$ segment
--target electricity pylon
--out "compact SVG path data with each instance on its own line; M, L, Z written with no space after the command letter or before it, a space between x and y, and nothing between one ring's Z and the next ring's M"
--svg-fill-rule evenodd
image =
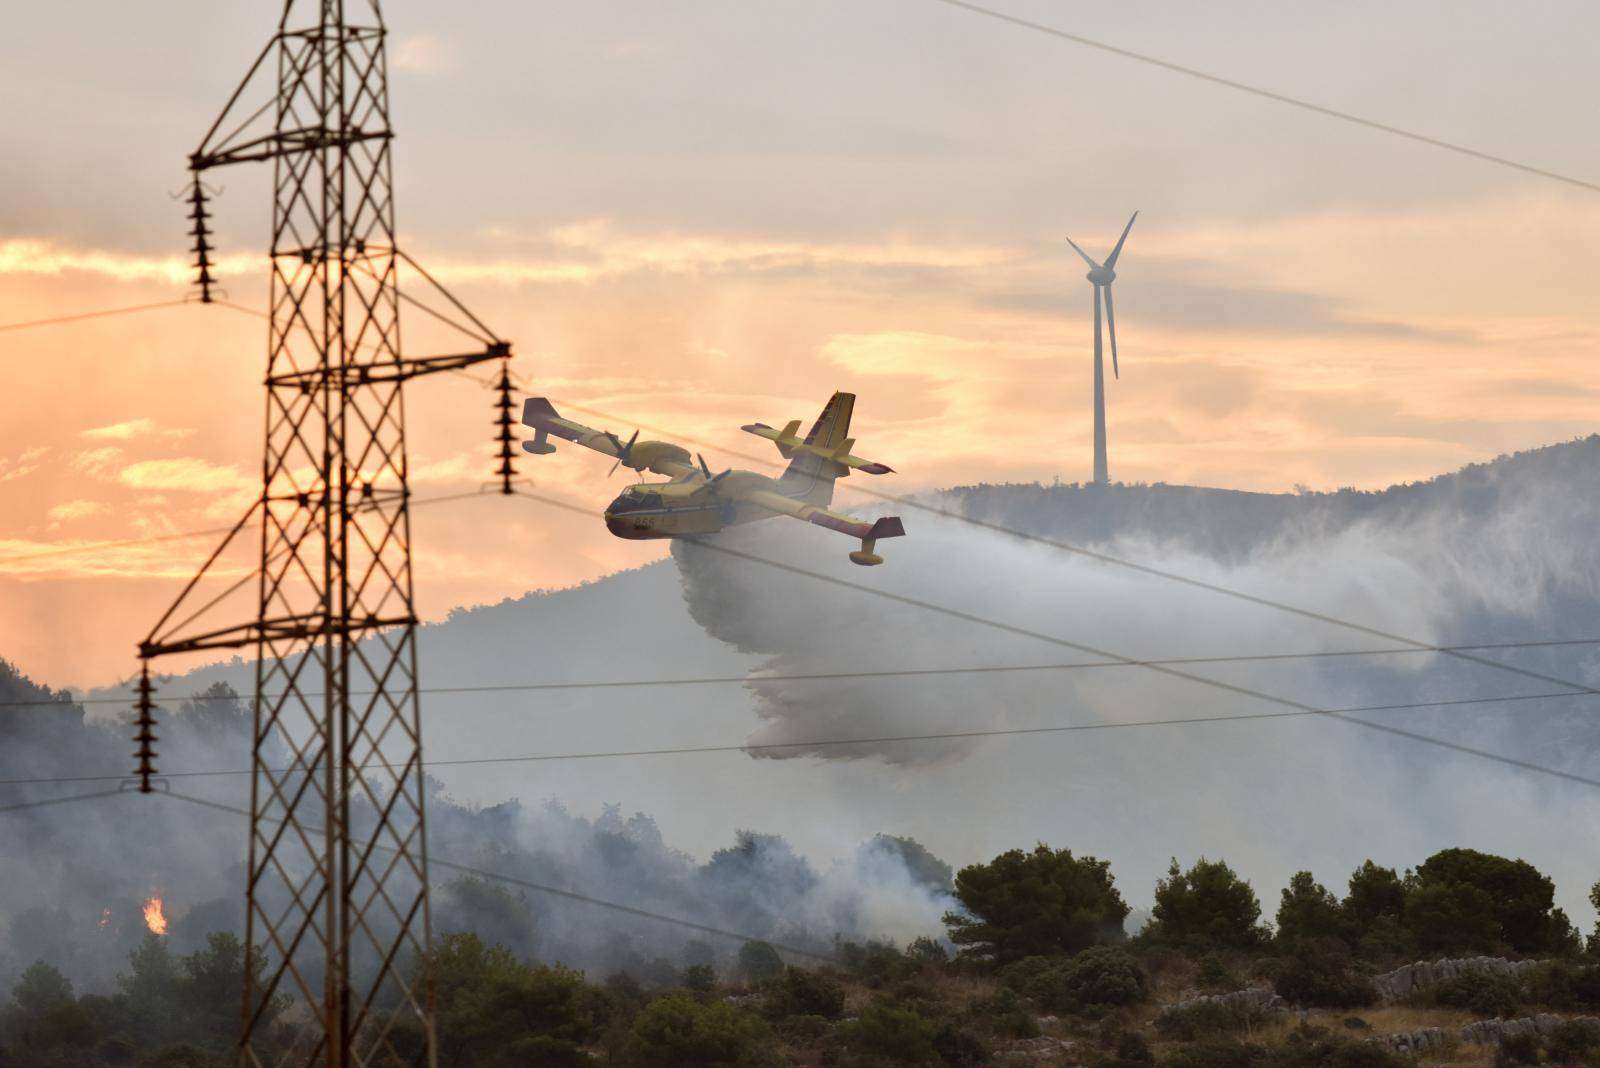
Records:
M375 0L286 0L280 25L190 160L201 300L211 299L203 172L241 162L270 162L273 178L265 449L261 495L139 647L146 666L140 701L141 782L149 790L153 739L148 660L161 655L253 647L256 661L245 973L240 1065L317 1064L330 1068L435 1063L425 811L403 386L417 376L509 357L511 350L395 245L384 24ZM225 591L256 587L255 618L236 623L197 622L215 615L221 595L195 609L203 582L227 571L217 561L254 520L259 523L259 567ZM399 311L402 297L462 330L483 348L453 355L412 358L402 355ZM402 263L450 306L442 313L398 288ZM276 86L260 109L241 121L247 90L276 73Z

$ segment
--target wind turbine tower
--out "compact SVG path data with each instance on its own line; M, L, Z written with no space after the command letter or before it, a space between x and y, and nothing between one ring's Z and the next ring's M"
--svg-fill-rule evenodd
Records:
M1068 237L1068 242L1090 268L1086 277L1092 283L1094 292L1094 484L1106 485L1108 478L1101 314L1102 298L1104 302L1106 324L1109 329L1114 376L1119 378L1113 306L1111 287L1116 276L1115 267L1132 226L1137 217L1137 210L1130 219L1112 251L1103 264L1097 263Z

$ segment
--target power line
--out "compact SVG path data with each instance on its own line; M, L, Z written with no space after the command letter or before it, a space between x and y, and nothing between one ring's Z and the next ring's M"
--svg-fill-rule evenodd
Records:
M1087 47L1234 90L1468 157L1592 192L1600 192L1598 184L1510 159L1270 90L1220 76L1110 44L963 0L936 0L947 5Z
M420 694L440 695L662 687L782 682L843 681L1123 668L1156 665L1198 665L1332 659L1391 655L1410 655L1457 650L1516 649L1600 645L1600 637L1416 648L1317 651L1224 656L1134 659L1010 665L980 665L960 667L734 675L640 679L469 685L418 688ZM129 705L131 697L67 698L0 701L0 707L67 708L91 705ZM238 694L212 695L201 693L178 699L173 703L199 704L240 699ZM307 691L302 695L310 699L326 695L318 691ZM372 691L351 690L352 696L372 696ZM1591 696L1585 694L1565 693L1552 696Z
M846 483L843 488L877 499L1074 554L1090 559L1263 607L1405 645L1420 650L1431 647L1429 643L1330 615L1123 558L1068 542L1022 531L917 500ZM1600 691L1587 685L1461 651L1447 651L1441 646L1440 651L1446 655L1501 671L1552 684L1569 687L1576 693L1596 694ZM729 449L716 444L674 434L669 430L627 420L584 406L561 403L572 410L668 435L690 444L720 451L727 455L775 468L781 465L766 457L759 457Z
M36 559L98 551L108 549L128 547L227 534L236 528L212 528L132 539L95 542L4 557L0 557L0 567L14 563ZM462 493L423 498L411 498L410 505L417 506L455 501L490 495L499 491L486 488Z
M36 327L62 324L91 319L115 316L180 305L191 302L184 299L178 299L125 307L1 325L0 332L6 332Z
M110 790L31 801L0 806L0 814L55 805L120 795L123 791L119 789Z
M1292 710L1283 712L1222 714L1210 716L1017 728L982 729L872 737L814 739L779 743L750 743L680 747L432 760L425 761L425 768L463 766L742 752L756 754L770 750L795 749L1036 735L1293 718L1332 713L1343 714L1523 702L1584 696L1558 692L1360 706L1319 711ZM97 775L2 779L0 786L79 782L124 781L129 777L126 772ZM253 774L250 768L163 773L162 779L234 777ZM272 774L321 773L320 764L302 768L272 768Z
M1152 664L1136 664L1134 660L1104 649L998 621L969 612L872 587L696 538L691 540L696 546L818 581L1004 632L1070 648L1097 656L1117 659L1162 675L1308 713L1320 715L1479 758L1588 785L1600 785L1598 781L1507 756L1350 715L1248 687L1202 676L1174 667ZM519 489L518 494L545 505L592 516L593 510ZM1597 692L1583 686L1582 693ZM1555 680L1560 685L1574 685Z
M775 942L762 937L733 931L611 901L574 891L430 856L430 865L509 884L553 896L740 942L765 941L776 949L795 955L821 961L832 961L831 956ZM250 817L249 811L219 802L180 793L164 792L168 797L240 816ZM375 842L370 844L371 848L396 853L394 847ZM281 819L257 817L267 822L284 823Z

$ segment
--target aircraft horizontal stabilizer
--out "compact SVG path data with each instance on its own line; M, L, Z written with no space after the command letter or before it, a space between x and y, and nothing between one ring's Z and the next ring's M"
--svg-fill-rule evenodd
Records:
M787 459L801 453L813 455L849 468L876 475L892 473L893 469L882 463L866 460L850 454L856 440L847 438L837 446L814 444L798 437L799 421L792 421L782 431L761 423L742 425L741 430L772 440L776 444L782 456Z

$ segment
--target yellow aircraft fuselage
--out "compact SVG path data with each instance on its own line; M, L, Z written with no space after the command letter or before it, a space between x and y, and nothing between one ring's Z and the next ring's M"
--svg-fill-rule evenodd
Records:
M848 554L853 562L869 566L883 562L874 550L879 540L905 534L899 517L887 516L870 522L829 510L835 480L857 469L874 475L890 473L888 466L853 455L848 429L855 396L836 392L805 439L798 436L799 419L779 430L757 422L741 429L774 442L789 465L780 479L749 471L729 470L713 475L703 458L694 457L683 447L663 441L639 441L637 432L626 441L608 431L594 429L561 417L546 398L528 398L524 403L522 423L535 431L535 439L523 443L524 451L543 456L556 450L551 438L566 440L615 459L618 466L667 476L668 482L631 484L603 512L607 528L614 536L635 540L669 538L712 534L728 526L784 515L860 539L861 548Z

